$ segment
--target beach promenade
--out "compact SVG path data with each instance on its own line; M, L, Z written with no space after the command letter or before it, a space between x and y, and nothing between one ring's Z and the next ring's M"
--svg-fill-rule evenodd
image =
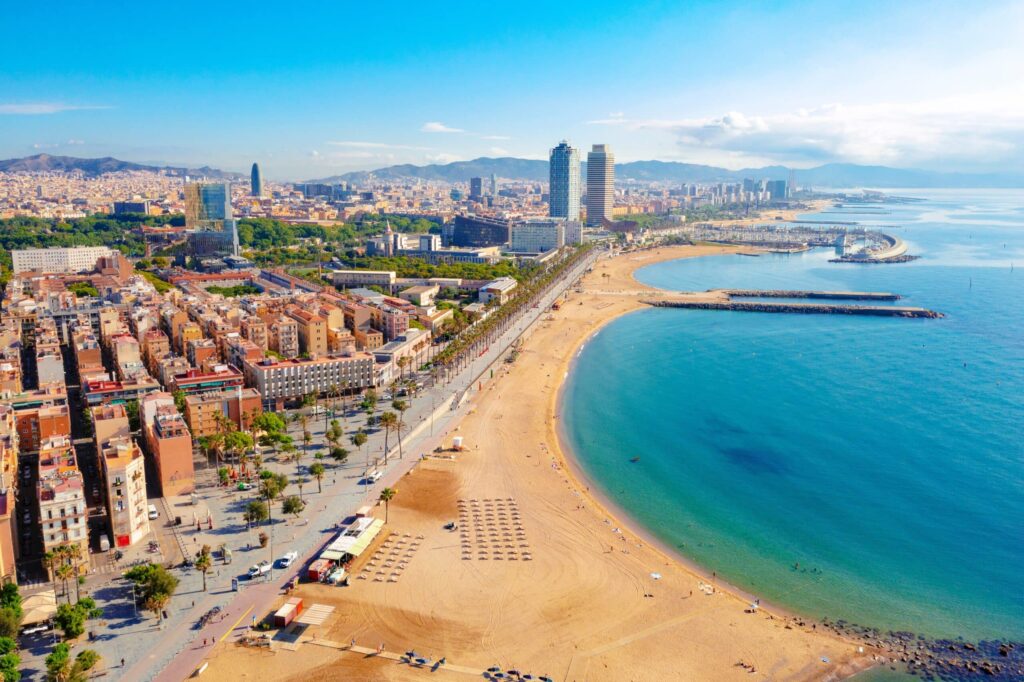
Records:
M600 260L582 286L531 330L512 363L500 363L477 382L448 434L462 436L468 449L450 459L429 458L392 484L399 491L390 506L389 532L423 538L396 581L371 579L379 567L368 565L383 547L378 540L354 565L350 588L303 584L295 592L307 602L335 605L334 614L317 631L306 631L295 645L261 650L235 646L230 635L203 654L209 665L202 679L235 680L419 679L431 674L464 679L457 671L432 673L386 657L353 654L330 646L314 646L311 639L385 647L388 652L416 651L433 660L443 657L467 670L510 669L558 680L790 680L837 679L871 663L870 653L859 653L857 645L765 605L752 611L751 596L734 592L712 575L703 575L653 542L602 501L563 453L558 434L558 393L578 348L606 322L643 306L638 296L605 295L601 292L645 290L631 275L634 269L663 259L733 252L722 247L676 247ZM255 615L260 618L282 601L281 597Z

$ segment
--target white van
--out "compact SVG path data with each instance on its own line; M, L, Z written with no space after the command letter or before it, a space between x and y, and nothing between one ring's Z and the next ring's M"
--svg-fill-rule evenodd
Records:
M107 535L103 534L100 538L100 551L105 552L109 551L110 547L110 541Z
M156 506L153 504L148 504L148 518L151 520L157 519L159 515Z
M365 479L369 485L377 482L382 476L382 472L378 470L374 470L366 475Z

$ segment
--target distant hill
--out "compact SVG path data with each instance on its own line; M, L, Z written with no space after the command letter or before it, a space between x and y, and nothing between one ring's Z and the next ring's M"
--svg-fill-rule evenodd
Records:
M832 187L983 188L1011 188L1024 187L1024 175L1017 173L964 174L839 163L832 163L808 169L795 169L799 186ZM508 157L494 158L484 157L468 161L418 166L407 164L392 166L371 171L358 171L321 179L313 182L334 183L344 181L358 184L366 181L370 175L380 180L418 179L451 182L466 182L473 177L488 177L493 174L500 178L545 182L548 178L548 161ZM705 165L660 161L636 161L616 165L616 179L685 183L738 182L745 178L789 179L790 168L783 166L772 166L734 170ZM586 164L582 163L582 170L585 178Z
M97 176L109 173L124 171L148 171L153 172L168 171L175 175L203 176L220 179L231 179L244 177L240 174L227 172L205 166L193 169L180 167L147 165L124 161L110 157L90 159L42 154L18 159L0 160L0 172L65 172L78 171L90 176Z

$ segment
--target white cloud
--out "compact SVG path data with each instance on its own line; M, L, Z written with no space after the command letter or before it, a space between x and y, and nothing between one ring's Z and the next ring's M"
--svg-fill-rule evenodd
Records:
M320 152L317 150L313 150L309 152L309 156L315 159L316 158L320 157Z
M507 149L500 147L496 146L489 148L489 153L495 156L507 156L511 153Z
M430 163L446 164L462 160L462 158L455 154L441 152L435 155L427 155L423 158Z
M13 115L46 115L58 113L66 111L106 109L111 108L106 106L76 105L72 105L57 103L7 103L5 104L0 104L0 114Z
M958 167L1018 163L1024 149L1024 92L1014 89L911 102L894 102L866 105L832 104L780 114L752 115L734 111L715 117L687 119L640 119L610 118L587 122L596 125L615 126L628 132L662 132L674 136L680 151L697 157L712 151L733 157L739 162L752 160L810 165L834 161L903 166Z
M503 135L481 135L480 138L485 140L502 141L506 141L511 139L511 137Z
M67 146L68 145L84 145L85 141L84 140L76 139L70 139L66 141Z
M465 132L464 130L447 126L440 122L426 122L421 128L421 132L436 133L460 133Z
M431 151L430 147L371 142L359 141L328 141L326 144L334 146L345 147L371 149L416 150L419 151Z

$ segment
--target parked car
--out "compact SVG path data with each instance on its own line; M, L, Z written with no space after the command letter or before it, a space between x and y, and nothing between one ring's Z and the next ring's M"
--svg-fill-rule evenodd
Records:
M286 568L290 566L298 557L297 551L290 551L285 554L279 559L279 563L282 568Z
M50 625L47 621L42 623L34 624L26 626L21 630L21 635L32 635L46 632L50 630Z
M271 564L267 561L263 561L258 564L252 566L248 572L248 577L251 579L261 576L270 572L271 568Z
M151 520L157 519L159 515L157 508L154 504L148 504L148 518Z
M240 491L248 491L254 487L251 483L244 481L237 483L236 489Z

